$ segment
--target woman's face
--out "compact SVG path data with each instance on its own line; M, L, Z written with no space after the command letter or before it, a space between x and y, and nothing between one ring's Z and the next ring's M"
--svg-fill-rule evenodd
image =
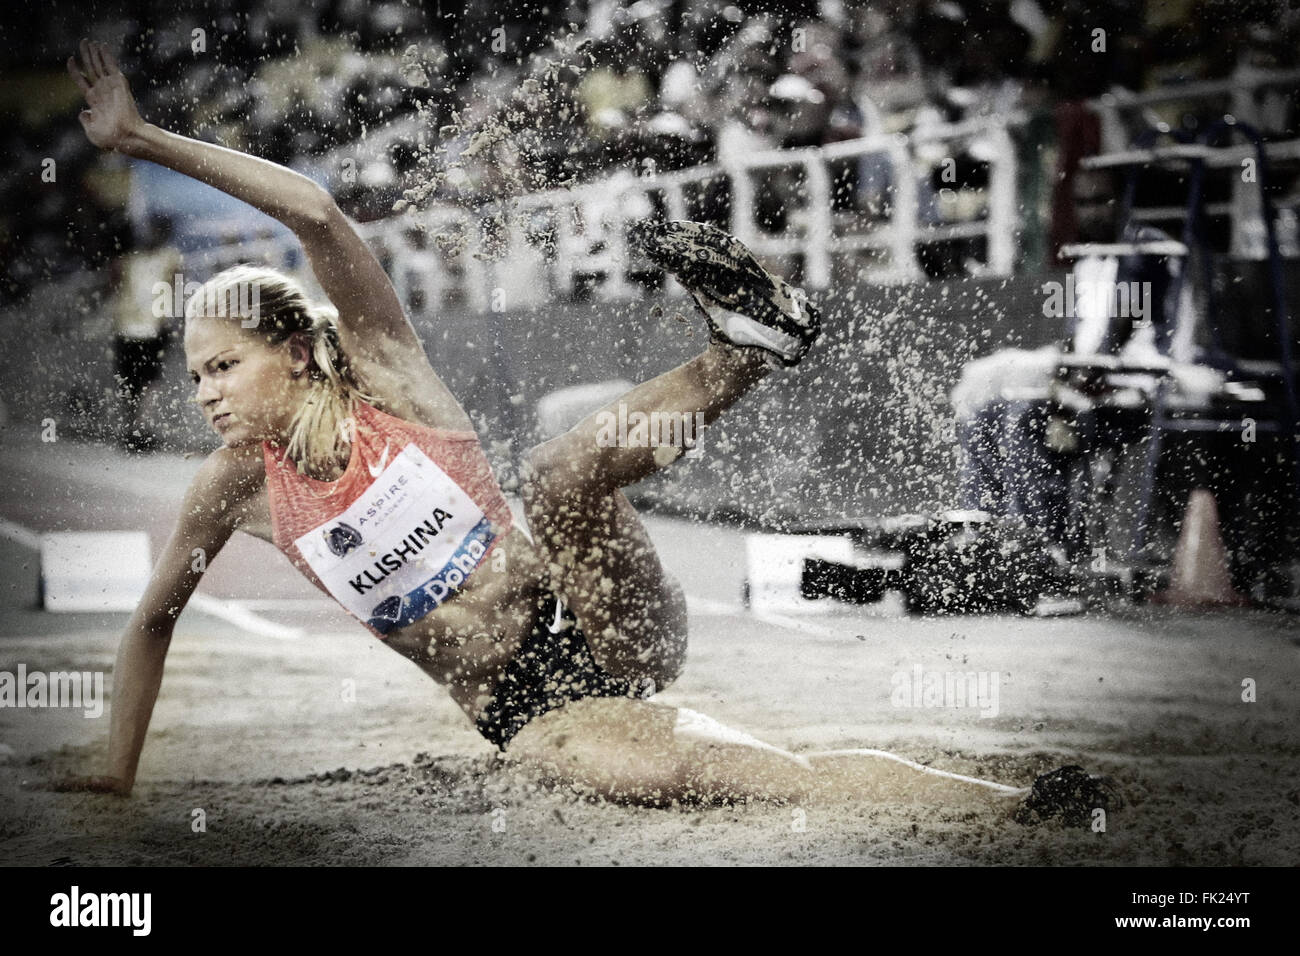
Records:
M307 351L293 339L280 346L269 346L264 339L241 328L236 319L225 317L198 317L187 320L184 341L188 373L196 388L195 399L208 422L221 437L225 446L234 448L267 440L278 445L287 442L289 425L302 400L308 379L304 373Z

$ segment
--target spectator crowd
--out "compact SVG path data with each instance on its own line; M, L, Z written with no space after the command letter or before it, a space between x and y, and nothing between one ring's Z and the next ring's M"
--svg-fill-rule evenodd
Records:
M436 158L399 139L360 182L339 184L340 201L358 219L387 215L402 192L429 175L428 165L464 153L472 128L495 115L514 116L513 148L480 155L482 169L439 183L432 198L470 201L497 185L502 166L517 165L514 180L536 189L575 183L617 168L670 170L757 149L805 146L1019 108L1050 116L1052 108L1113 89L1227 76L1240 66L1287 67L1297 63L1300 8L1271 0L1073 0L1052 4L1029 0L564 0L513 0L481 5L348 0L243 0L189 10L158 0L99 5L93 22L74 4L2 29L10 121L0 131L10 160L0 183L0 300L12 300L58 275L100 267L133 247L124 164L101 161L74 121L79 97L62 64L85 33L115 43L148 119L175 130L297 166L309 164L406 115L451 134ZM57 172L58 189L42 176L48 159Z

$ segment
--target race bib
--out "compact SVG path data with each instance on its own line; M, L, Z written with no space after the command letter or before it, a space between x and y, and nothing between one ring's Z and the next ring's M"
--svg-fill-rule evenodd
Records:
M327 590L350 612L383 634L418 620L452 596L479 563L495 538L489 518L449 476L413 443L406 446L346 511L305 534L293 542Z

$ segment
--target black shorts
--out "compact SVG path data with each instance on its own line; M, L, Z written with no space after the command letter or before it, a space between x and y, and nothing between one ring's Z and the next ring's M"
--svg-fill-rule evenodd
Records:
M610 675L597 664L572 612L550 590L542 589L537 599L538 611L531 632L507 664L497 684L492 698L477 718L476 727L485 738L503 751L519 730L533 719L574 700L592 697L637 697L637 693L630 681Z

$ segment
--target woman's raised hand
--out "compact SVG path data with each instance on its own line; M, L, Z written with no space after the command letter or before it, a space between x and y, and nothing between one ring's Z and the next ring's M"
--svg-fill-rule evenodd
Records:
M112 55L103 44L82 39L80 45L80 63L76 55L68 57L67 68L85 97L89 109L79 112L79 119L88 138L94 145L106 149L119 149L145 125L138 111L135 100L124 77Z

